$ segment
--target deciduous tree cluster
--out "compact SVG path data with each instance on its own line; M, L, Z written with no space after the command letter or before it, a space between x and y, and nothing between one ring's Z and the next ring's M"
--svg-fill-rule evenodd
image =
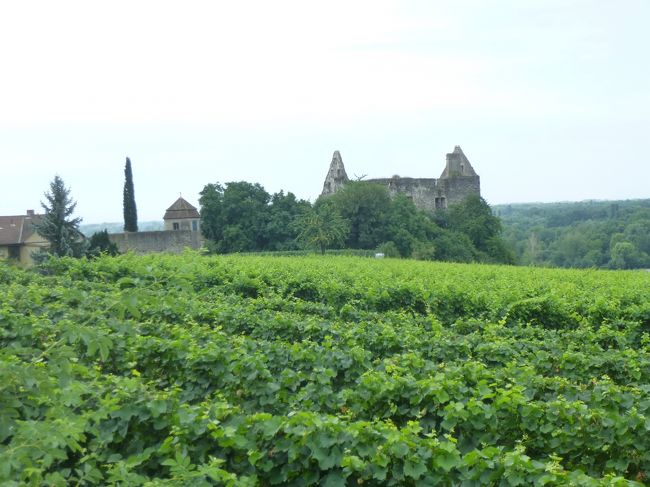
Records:
M212 251L229 252L295 250L302 248L313 248L323 253L330 248L363 249L376 250L393 257L469 262L473 261L513 263L515 259L500 237L501 224L485 201L476 195L449 209L431 214L416 208L413 202L402 194L392 199L384 186L353 181L334 195L320 198L312 206L308 201L299 200L291 193L269 195L261 185L244 182L232 182L224 185L208 184L201 193L202 229Z

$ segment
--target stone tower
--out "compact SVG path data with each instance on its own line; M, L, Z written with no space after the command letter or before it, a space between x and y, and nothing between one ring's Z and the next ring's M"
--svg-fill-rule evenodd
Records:
M197 209L183 198L179 197L166 211L163 218L165 227L165 230L190 230L198 233L200 224L200 215Z
M321 195L328 195L333 194L343 187L349 181L339 150L333 152L333 156L329 169L324 182L323 190Z
M469 161L463 152L460 146L456 145L453 152L446 155L446 166L440 177L442 179L461 176L464 177L476 177L478 176L472 167Z

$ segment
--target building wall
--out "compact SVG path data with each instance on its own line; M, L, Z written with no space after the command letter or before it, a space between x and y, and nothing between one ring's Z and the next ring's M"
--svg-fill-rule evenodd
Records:
M118 246L119 252L125 252L132 251L138 254L157 252L177 253L181 253L185 248L198 249L202 246L203 240L200 233L187 230L176 230L169 231L132 232L109 234L109 239Z
M176 230L174 227L174 223L178 224L178 230L199 231L200 229L200 219L189 219L170 219L164 221L164 226L165 230L170 231Z
M464 176L437 179L431 178L412 178L395 176L391 178L369 179L368 183L380 184L387 187L392 198L398 194L404 194L411 199L418 208L429 211L433 211L438 208L445 208L449 205L458 203L471 194L480 194L480 178L476 176L462 177Z
M50 244L42 237L36 233L35 233L30 236L20 248L20 261L22 265L29 266L34 265L34 261L32 257L32 253L37 253L41 249L46 249Z
M438 184L444 188L442 191L447 199L447 204L450 205L460 203L468 196L472 194L476 194L480 196L480 176L473 176L471 177L455 177L440 179L438 180Z
M15 253L16 247L18 255L14 257L14 261L17 261L21 266L28 267L34 265L34 261L31 254L38 251L41 248L47 248L48 244L49 243L36 234L34 234L25 241L25 243L18 245L12 245ZM2 245L0 248L0 258L9 259L11 255L10 246Z

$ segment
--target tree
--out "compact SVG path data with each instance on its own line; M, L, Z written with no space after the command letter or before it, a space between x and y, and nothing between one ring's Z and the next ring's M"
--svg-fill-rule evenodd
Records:
M200 193L201 217L201 226L203 234L210 242L209 247L218 252L239 252L264 250L268 244L266 230L269 219L269 204L270 196L261 185L241 181L226 183L225 188L219 184L207 184Z
M223 211L223 196L224 188L219 183L211 184L206 185L200 193L200 197L199 201L201 208L200 212L201 216L201 223L200 227L203 235L208 241L215 242L219 241L223 235L223 230L225 222Z
M296 220L311 209L310 202L303 200L298 200L292 192L285 193L281 191L272 195L269 210L269 218L265 230L265 239L267 243L266 250L279 251L293 250L297 249L298 243L297 239L299 230L295 224Z
M612 269L631 269L643 267L650 265L650 259L648 255L638 250L631 242L621 241L614 245L611 250L611 259L609 264Z
M125 175L125 180L123 192L123 202L124 224L124 231L129 232L138 232L137 217L137 210L135 201L132 171L130 159L127 157L124 171Z
M57 174L50 184L50 191L44 194L48 204L40 202L45 212L41 222L35 225L36 231L50 243L49 253L56 256L69 256L80 257L84 252L84 246L83 237L78 228L82 218L70 218L77 204L70 197L70 190L66 188L62 179Z
M502 227L500 218L495 216L486 201L478 195L469 195L461 202L450 207L446 218L449 229L467 236L477 251L476 259L485 262L514 264L515 260L514 253L510 250L501 237Z
M434 255L436 260L455 262L471 262L476 260L477 252L470 238L465 233L450 230L442 229L434 241L435 249Z
M484 199L477 195L470 195L461 202L450 207L448 211L449 223L450 229L466 234L478 250L485 251L488 245L488 241L492 238L500 235L501 231L501 224L500 219L493 214L491 209Z
M411 199L402 194L398 194L391 200L389 209L386 215L386 237L387 241L393 241L402 257L411 257L415 248L423 247L417 243L430 243L439 232L439 230L425 212L417 208Z
M307 212L303 217L299 219L297 224L300 229L298 238L305 246L318 248L323 255L326 249L342 245L345 241L349 231L349 224L336 210L333 204L327 201L315 208Z
M91 236L86 254L87 257L96 257L102 254L114 256L119 254L118 248L115 243L110 241L108 232L105 228L104 231L96 232Z
M624 233L626 240L634 244L638 250L647 254L650 254L650 219L640 219L634 221L625 227Z
M373 249L387 240L386 236L387 215L389 211L391 202L388 190L385 186L360 181L349 183L343 188L332 195L325 197L328 203L333 204L340 216L349 221L350 230L346 240L346 246L350 248ZM315 205L319 206L325 200L321 198Z

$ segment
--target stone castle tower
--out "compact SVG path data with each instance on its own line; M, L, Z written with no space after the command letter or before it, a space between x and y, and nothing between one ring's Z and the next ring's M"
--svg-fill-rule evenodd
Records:
M337 149L333 154L329 169L325 179L323 188L322 195L333 194L343 187L349 180L339 151Z
M446 155L446 165L439 179L429 178L415 178L394 176L390 178L369 179L364 182L385 185L391 195L404 194L413 201L418 208L430 211L446 208L451 204L459 203L470 194L476 194L480 196L480 178L459 146L455 146L454 151ZM335 151L324 184L321 196L332 194L339 190L349 181L339 151Z

